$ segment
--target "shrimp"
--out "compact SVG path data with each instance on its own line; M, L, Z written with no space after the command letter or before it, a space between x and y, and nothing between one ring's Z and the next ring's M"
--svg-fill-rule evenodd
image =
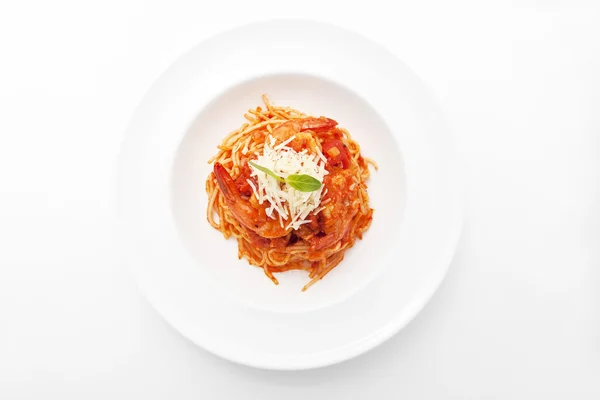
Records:
M352 221L358 212L360 205L356 199L358 198L358 188L353 179L354 174L351 170L345 169L337 168L324 178L324 184L328 188L328 192L324 199L326 203L323 209L317 216L319 228L319 233L309 239L310 246L310 250L314 251L328 247L334 244L343 238L349 230Z
M255 207L248 201L242 198L241 194L233 179L225 168L218 161L214 166L213 170L218 184L228 207L233 215L243 226L264 238L270 239L283 237L290 233L292 228L286 229L281 226L280 222L267 216L264 207Z
M304 240L309 244L309 251L314 252L332 246L346 235L351 227L352 223L360 208L360 203L358 200L358 186L354 182L355 173L351 170L335 167L330 174L325 176L324 183L328 190L322 201L324 205L320 212L316 215L312 214L308 217L309 222L299 227L295 234Z
M265 238L261 236L255 232L249 229L245 229L248 236L248 240L255 246L258 248L263 248L267 249L272 248L285 248L290 241L291 234L284 236L276 238L271 239Z
M317 118L311 117L309 118L297 119L286 122L279 126L272 132L272 136L279 141L282 142L293 136L295 137L290 143L290 147L298 152L309 147L314 152L317 145L313 135L304 131L323 132L328 131L337 126L338 123L335 120L323 117Z

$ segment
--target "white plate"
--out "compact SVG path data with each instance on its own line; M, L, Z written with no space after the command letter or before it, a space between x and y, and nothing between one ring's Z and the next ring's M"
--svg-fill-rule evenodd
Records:
M119 186L124 252L143 293L163 317L187 338L217 355L246 365L274 369L306 369L343 361L375 347L403 327L422 308L443 279L458 239L461 223L459 193L451 143L439 109L423 83L405 65L380 46L352 32L319 23L296 21L274 21L249 25L215 36L184 55L158 79L136 110L126 135L120 157ZM243 122L243 112L260 104L261 93L267 93L273 102L335 119L361 143L363 155L376 159L381 169L370 176L369 191L375 212L371 228L337 268L306 292L300 290L308 280L307 274L297 271L277 275L281 285L274 286L259 269L238 258L235 240L227 241L207 224L204 182L212 167L206 163L224 136Z

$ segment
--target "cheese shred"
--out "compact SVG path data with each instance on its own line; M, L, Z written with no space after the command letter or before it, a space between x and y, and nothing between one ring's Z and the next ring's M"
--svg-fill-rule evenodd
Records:
M301 225L309 222L308 215L319 206L323 193L323 185L314 192L302 192L251 166L252 172L251 177L255 177L258 185L254 184L250 178L248 182L260 205L267 201L269 206L266 210L267 216L273 219L279 219L281 226L284 227L284 219L287 224L285 228L298 229ZM325 161L320 152L316 155L311 155L305 150L298 152L287 145L294 139L294 135L276 146L276 139L269 135L264 145L263 154L257 154L256 164L268 169L283 178L296 174L305 174L313 177L322 183L324 176L328 173L325 167Z

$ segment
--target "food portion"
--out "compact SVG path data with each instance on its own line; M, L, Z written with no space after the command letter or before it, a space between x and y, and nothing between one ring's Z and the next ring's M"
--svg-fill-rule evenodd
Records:
M263 96L265 108L250 109L244 117L249 121L229 134L218 147L219 152L208 161L215 164L206 182L206 190L209 197L207 217L210 224L227 238L234 236L238 242L238 256L246 258L250 264L261 267L266 275L277 285L274 273L292 270L306 270L311 280L304 286L303 291L322 278L343 260L345 250L353 246L369 227L373 216L373 209L369 207L366 181L370 175L369 164L377 168L375 162L362 156L357 142L352 139L348 131L339 127L336 121L323 117L312 117L292 108L274 106Z

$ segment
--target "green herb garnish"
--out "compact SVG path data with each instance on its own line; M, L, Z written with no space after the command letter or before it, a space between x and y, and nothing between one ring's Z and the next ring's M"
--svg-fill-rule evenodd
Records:
M255 168L271 176L281 182L288 184L295 189L302 192L310 192L318 190L322 184L315 178L309 175L303 174L294 174L290 175L286 178L281 177L274 173L274 172L251 161L248 161L249 164Z

